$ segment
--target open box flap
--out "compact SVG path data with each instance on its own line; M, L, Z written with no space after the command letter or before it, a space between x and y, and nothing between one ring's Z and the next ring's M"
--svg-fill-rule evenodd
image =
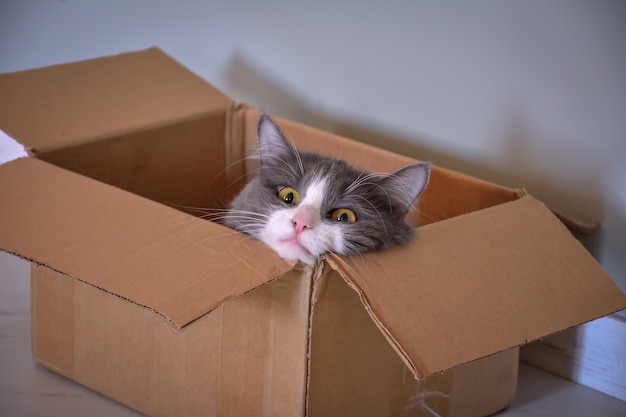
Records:
M146 50L43 68L0 75L0 128L23 145L33 153L120 134L151 126L157 126L207 113L230 108L233 104L230 98L174 60L157 48L151 48Z
M165 317L179 328L202 316L227 300L257 287L288 272L294 266L279 257L262 243L217 224L200 219L102 183L70 172L33 158L23 158L0 166L0 249L19 255L151 309Z
M556 217L541 203L530 195L521 199L422 227L416 241L386 251L357 258L337 258L330 256L328 260L359 294L373 319L416 376L420 378L526 343L579 324L626 308L626 297L593 258Z

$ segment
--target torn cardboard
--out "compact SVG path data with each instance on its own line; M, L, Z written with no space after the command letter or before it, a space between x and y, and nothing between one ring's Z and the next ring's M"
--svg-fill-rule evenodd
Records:
M508 405L515 391L518 346L626 307L626 297L555 216L533 196L434 166L430 184L410 220L419 226L419 239L409 244L354 259L329 255L313 268L287 262L262 243L191 214L190 207L221 207L255 171L254 161L243 158L255 153L257 110L233 105L232 100L154 48L144 51L0 76L0 128L24 145L32 156L0 166L0 248L32 260L33 353L37 362L149 415L320 416L357 414L381 416L488 415ZM332 155L369 170L390 172L413 160L286 120L277 120L299 148Z

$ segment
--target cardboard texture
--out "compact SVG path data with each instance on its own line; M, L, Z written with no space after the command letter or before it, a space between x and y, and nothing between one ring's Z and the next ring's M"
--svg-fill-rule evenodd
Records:
M255 154L258 111L239 105L153 47L144 51L0 76L0 128L25 145L33 156L0 165L0 248L32 260L32 325L33 355L40 364L151 416L345 416L481 416L501 410L510 402L516 387L518 346L626 307L626 297L548 208L528 194L434 166L430 184L410 218L419 228L419 238L410 244L356 258L327 255L315 268L287 262L263 244L203 218L194 208L222 207L256 170L255 161L244 157ZM413 160L283 119L277 121L299 148L337 156L370 171L390 172Z

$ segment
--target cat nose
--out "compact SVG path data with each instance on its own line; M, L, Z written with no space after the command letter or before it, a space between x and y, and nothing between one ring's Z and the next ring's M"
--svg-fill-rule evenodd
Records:
M292 218L292 222L295 228L296 234L300 234L305 229L311 229L315 227L319 222L319 215L314 207L309 205L305 205L298 208L298 209Z

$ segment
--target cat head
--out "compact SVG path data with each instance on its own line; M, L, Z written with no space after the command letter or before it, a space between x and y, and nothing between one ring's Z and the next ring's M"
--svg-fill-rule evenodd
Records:
M298 152L268 115L261 114L258 125L259 161L259 175L248 183L232 203L226 218L226 225L256 237L271 247L281 256L287 259L313 265L323 253L332 252L347 255L356 255L367 251L385 249L395 244L407 242L414 237L414 229L404 218L428 183L430 168L428 163L418 163L407 166L389 175L370 174L350 166L344 161L308 152Z

